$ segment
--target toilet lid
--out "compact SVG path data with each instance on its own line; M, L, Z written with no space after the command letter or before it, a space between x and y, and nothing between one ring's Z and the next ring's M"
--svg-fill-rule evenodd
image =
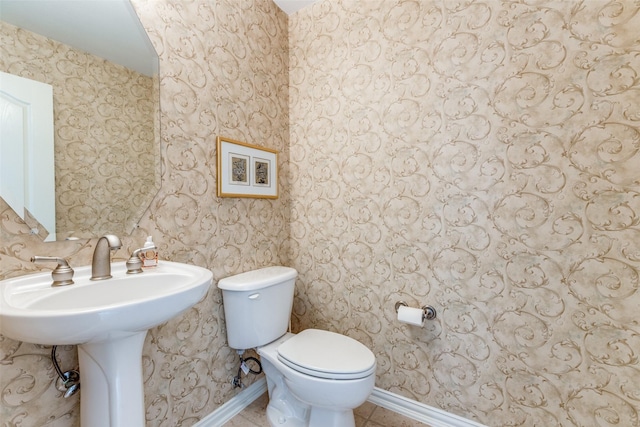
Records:
M296 371L321 378L334 379L352 379L363 378L375 372L375 358L372 352L364 345L350 337L327 331L312 329L306 329L285 342L278 347L278 358L283 363Z

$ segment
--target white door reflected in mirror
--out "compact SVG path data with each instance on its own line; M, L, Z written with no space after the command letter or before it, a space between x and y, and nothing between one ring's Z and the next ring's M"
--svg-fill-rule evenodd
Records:
M51 85L6 73L0 71L0 195L29 226L35 234L42 236L45 241L56 241L55 210L54 139L53 110L53 89Z

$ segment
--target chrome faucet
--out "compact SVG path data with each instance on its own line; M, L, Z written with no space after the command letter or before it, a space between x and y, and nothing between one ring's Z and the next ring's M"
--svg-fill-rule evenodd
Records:
M110 251L118 249L122 246L120 239L114 235L104 235L98 240L93 254L92 265L92 273L91 280L100 280L112 278L111 271L111 262Z

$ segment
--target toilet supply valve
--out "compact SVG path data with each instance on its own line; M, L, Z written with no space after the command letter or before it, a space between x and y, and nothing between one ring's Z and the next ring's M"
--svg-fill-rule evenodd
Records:
M245 386L242 382L240 377L238 376L237 376L232 379L231 384L232 384L234 388L244 388Z
M234 388L243 388L245 387L242 382L242 378L241 374L247 375L250 373L256 375L262 373L262 367L260 361L254 357L243 358L244 351L238 349L238 353L240 361L240 366L238 370L237 376L233 378L231 382ZM246 361L252 361L258 364L258 371L252 369L247 365Z
M57 262L58 266L53 270L51 274L53 281L51 286L53 287L64 286L74 284L74 282L72 279L74 274L74 270L70 267L66 259L58 257L38 256L33 256L30 261L35 263L44 262Z

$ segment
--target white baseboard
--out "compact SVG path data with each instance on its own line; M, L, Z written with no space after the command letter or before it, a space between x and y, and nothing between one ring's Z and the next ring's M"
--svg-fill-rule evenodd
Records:
M487 427L487 426L447 412L415 401L393 393L380 389L376 387L368 399L368 401L376 405L387 409L404 416L421 422L427 424L432 427Z
M375 388L367 401L407 417L435 427L487 427L484 425L447 412L381 389ZM266 378L262 377L251 385L239 393L217 409L194 425L193 427L218 427L222 426L238 414L260 396L267 391Z
M241 412L255 400L267 392L267 386L266 379L264 376L256 381L204 418L192 427L221 427L235 416Z

